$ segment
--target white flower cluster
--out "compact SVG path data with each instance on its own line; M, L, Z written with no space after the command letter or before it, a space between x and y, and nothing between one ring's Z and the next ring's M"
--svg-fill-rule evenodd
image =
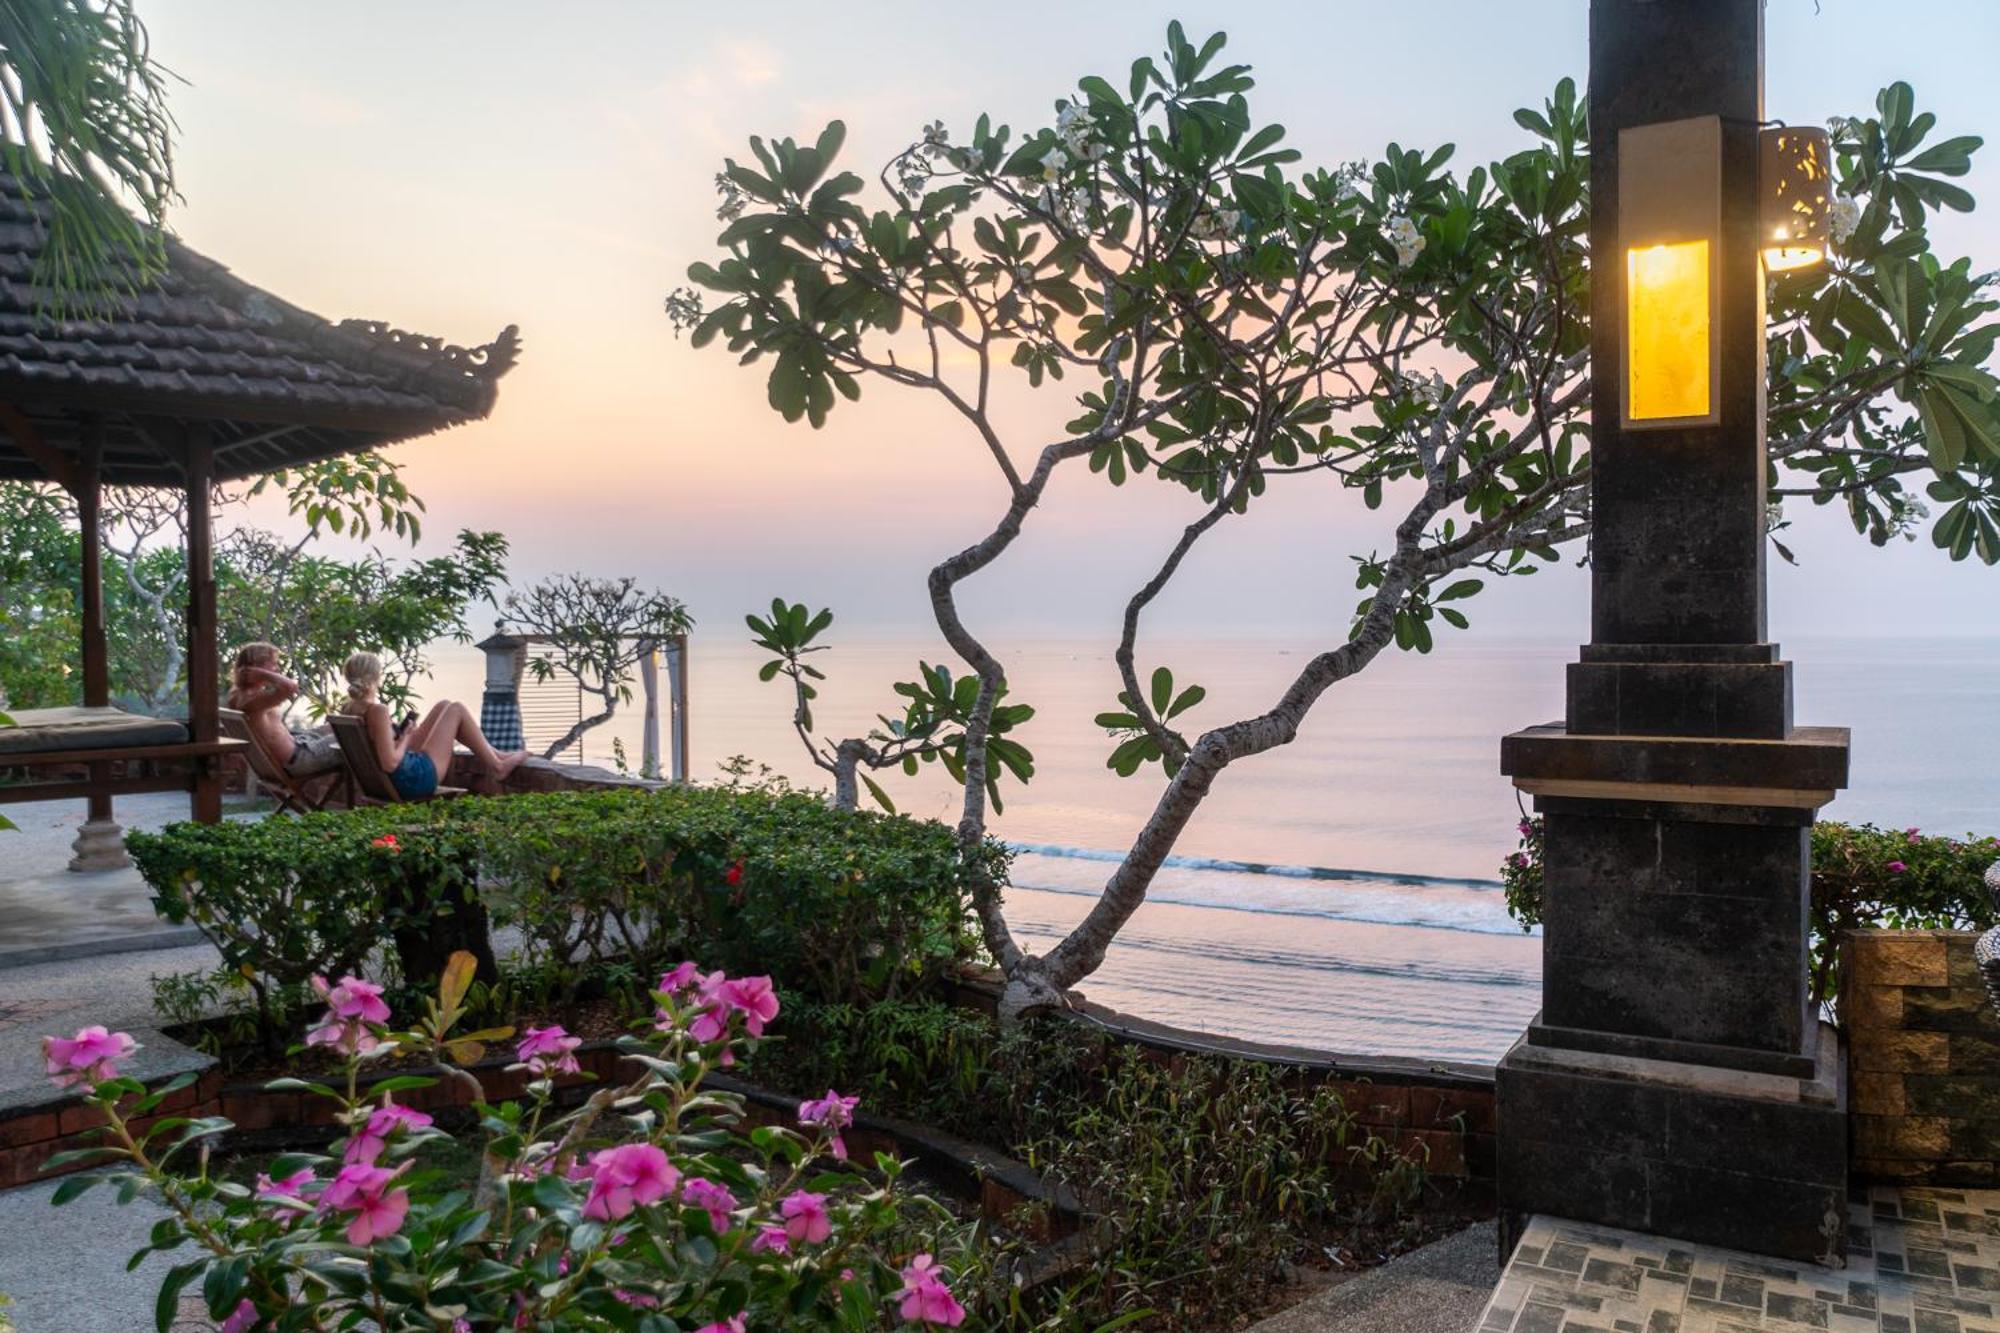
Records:
M743 213L747 205L747 198L741 187L726 174L718 173L715 180L717 190L722 200L716 211L717 219L723 221L733 221Z
M681 331L694 329L703 317L703 302L701 294L692 288L682 287L674 290L664 300L664 311L678 338Z
M1829 231L1834 244L1844 246L1857 229L1863 214L1862 204L1851 195L1843 193L1836 195L1832 203L1829 220Z
M1078 185L1060 193L1052 186L1045 186L1041 198L1043 207L1058 217L1066 226L1076 231L1088 231L1090 227L1090 212L1095 195L1087 188Z
M1072 158L1088 163L1095 163L1106 155L1108 147L1098 135L1096 122L1087 107L1079 102L1069 102L1059 109L1056 125L1056 131L1064 149Z
M1361 198L1361 184L1367 177L1367 166L1364 162L1355 161L1344 164L1334 171L1336 204L1344 205Z
M928 157L941 158L946 154L949 146L948 134L943 121L935 121L925 126L919 150Z
M1450 386L1440 373L1434 370L1428 376L1397 373L1396 384L1398 391L1421 403L1433 408L1443 405L1450 392Z
M1405 215L1393 215L1387 220L1386 229L1390 241L1396 252L1399 266L1408 267L1425 248L1427 243L1412 219Z
M1071 160L1062 147L1058 146L1050 149L1040 160L1042 168L1043 179L1050 183L1058 182L1070 168Z
M1215 210L1204 210L1197 215L1190 226L1190 234L1194 239L1204 241L1230 238L1239 230L1243 216L1241 210L1232 208Z

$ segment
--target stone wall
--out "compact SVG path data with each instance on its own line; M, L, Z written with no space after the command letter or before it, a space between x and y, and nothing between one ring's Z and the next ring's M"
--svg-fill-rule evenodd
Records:
M1849 934L1843 945L1840 1004L1849 1044L1852 1167L1857 1180L1967 1186L2000 1186L2000 1021L1994 1017L1973 958L1974 933L1937 931L1866 931Z

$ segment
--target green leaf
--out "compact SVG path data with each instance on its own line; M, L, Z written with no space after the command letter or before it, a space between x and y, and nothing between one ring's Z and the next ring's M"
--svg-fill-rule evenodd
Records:
M1163 714L1170 704L1173 688L1173 679L1171 670L1165 666L1157 667L1152 676L1150 684L1152 707L1155 714Z
M881 786L866 774L860 774L860 779L875 801L888 813L893 815L899 813L893 801Z

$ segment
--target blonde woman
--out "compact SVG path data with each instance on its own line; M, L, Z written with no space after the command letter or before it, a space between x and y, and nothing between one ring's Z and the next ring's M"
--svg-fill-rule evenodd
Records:
M526 758L526 751L497 752L486 740L476 721L462 703L439 701L420 722L412 715L399 725L392 720L390 708L378 697L384 668L378 654L357 651L344 664L349 696L341 711L362 718L378 762L400 795L411 801L432 795L450 764L454 743L463 743L496 779L504 778Z

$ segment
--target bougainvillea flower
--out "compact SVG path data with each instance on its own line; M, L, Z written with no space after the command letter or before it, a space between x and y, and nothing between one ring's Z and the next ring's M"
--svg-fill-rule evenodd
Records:
M739 886L744 874L745 862L739 858L729 867L724 876L726 885L733 888Z
M943 1279L931 1255L926 1253L917 1255L901 1274L904 1284L901 1295L899 1314L905 1321L953 1327L959 1326L964 1320L965 1310L953 1296Z
M392 1104L375 1108L370 1114L362 1129L349 1140L343 1156L345 1163L375 1164L385 1149L389 1139L402 1131L430 1126L434 1119L428 1114L398 1105Z
M827 1195L800 1190L791 1194L781 1202L780 1213L784 1220L784 1232L792 1240L804 1244L817 1244L826 1241L832 1233L831 1218L826 1207Z
M568 1034L561 1025L554 1025L544 1028L529 1027L517 1048L517 1057L539 1077L546 1078L559 1073L574 1074L582 1072L573 1052L581 1046L581 1039Z
M671 1194L681 1178L663 1150L651 1143L626 1144L596 1152L591 1159L591 1188L582 1212L583 1217L600 1221L614 1221L629 1215L636 1206L655 1202Z
M71 1038L43 1037L43 1050L46 1074L59 1089L92 1084L117 1077L116 1062L129 1056L138 1049L138 1044L129 1034L109 1031L101 1024L83 1027Z
M765 1025L777 1018L780 1007L770 976L756 976L727 981L721 988L720 995L732 1008L745 1015L746 1027L752 1037L762 1037Z
M1900 860L1893 860L1887 863L1886 869L1892 874L1903 874L1907 869L1906 864Z
M686 1206L707 1212L713 1230L719 1234L729 1230L731 1221L730 1214L737 1205L736 1199L726 1187L698 1176L688 1180L682 1190L682 1200Z

